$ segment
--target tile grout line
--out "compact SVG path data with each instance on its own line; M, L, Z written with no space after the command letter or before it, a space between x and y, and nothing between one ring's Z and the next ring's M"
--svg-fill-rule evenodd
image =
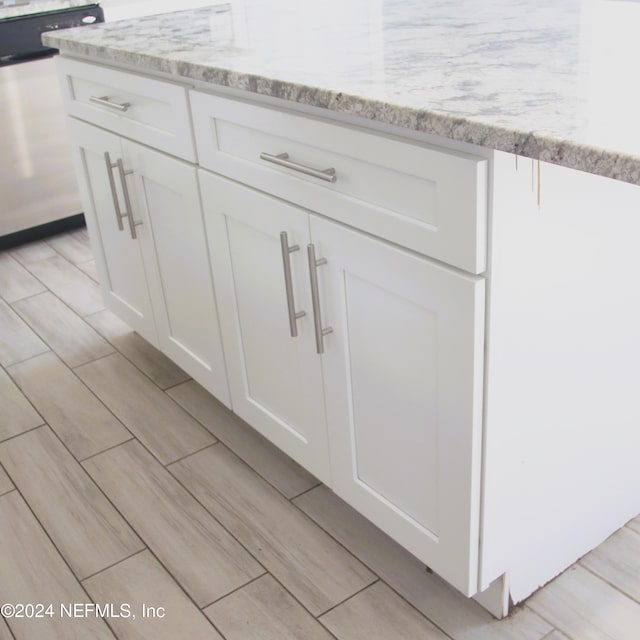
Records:
M40 279L37 275L33 273L29 267L30 264L32 264L45 261L54 256L48 256L48 257L35 260L25 264L20 263L26 271L48 291L62 302L65 303L57 294L53 292L47 284ZM90 277L83 272L72 262L49 245L46 239L41 240L60 258L66 262L72 267L87 277ZM81 317L80 314L76 314Z
M271 575L266 569L263 573L251 579L246 583L235 588L227 593L198 608L204 612L204 608L205 609L240 591L246 587L266 576Z
M630 600L635 604L640 605L640 599L637 598L629 594L608 579L604 577L589 567L584 565L581 558L577 563L580 567L616 591Z
M551 627L550 631L538 640L545 640L555 632L561 633L569 640L577 640L572 636L571 636L563 630L554 624L546 617L528 604L528 598L523 602L516 606L522 606L522 609L526 609L532 612L545 622Z
M111 355L118 354L130 364L138 371L152 382L159 390L165 392L189 381L193 379L190 377L182 381L164 388L146 372L133 360L124 353L103 333L91 325L86 319L106 311L113 313L107 306L103 309L84 316L78 316L83 320L104 340L115 350L112 353L102 356L77 366L73 369L95 362ZM133 333L146 342L153 348L157 350L163 357L167 357L164 353L155 347L133 329L129 327ZM171 361L174 366L179 366ZM169 396L172 401L177 402L174 400Z
M92 454L84 458L80 459L74 457L78 464L82 465L86 462L93 460L94 458L103 454L109 452L118 447L125 444L129 443L134 440L138 440L132 433L131 438L128 439L110 446L102 450ZM126 424L124 425L127 430Z
M83 385L85 388L105 409L131 436L129 439L111 446L104 450L105 451L126 442L135 437L135 436L124 422L118 418L102 400L102 399L93 392L69 365L64 362L54 351L50 350L41 354L38 354L19 363L15 363L15 366L42 356L46 353L53 353L64 367L66 367L79 383ZM31 399L7 369L5 371L12 381L36 412L43 420L43 424L33 428L38 428L46 424L62 443L61 438L55 429L45 420L43 415L36 408ZM75 460L79 463L96 455L103 452L101 451L90 455L86 458L79 459L63 442L63 444ZM109 354L92 361L93 362L114 354ZM34 430L30 428L28 431ZM85 366L84 364L79 366Z
M324 485L323 484L320 480L316 484L306 489L298 494L287 499L294 504L294 500L295 500L309 493L315 489ZM301 510L297 505L295 505L297 508Z
M172 460L166 463L162 463L159 459L158 461L166 470L171 465L179 463L192 456L202 452L209 448L221 443L220 441L211 434L215 441L208 444L198 449L186 454L181 456L175 460Z
M188 382L192 381L198 383L193 379L177 384L163 391L171 398L171 399L195 420L211 435L215 438L216 442L211 444L221 443L222 444L254 471L256 474L266 482L282 496L290 502L311 490L323 484L319 481L313 486L305 490L300 493L290 497L284 494L282 490L278 487L268 478L255 469L238 453L222 440L214 433L187 408L185 407L171 396L168 391ZM180 459L174 462L177 462L198 452L194 452L185 455ZM243 420L239 416L231 411L231 415L236 418ZM208 447L203 447L203 450ZM172 462L167 464L174 464Z
M143 548L138 550L119 560L108 565L81 579L79 581L83 583L125 562L146 551L150 551L146 543ZM139 539L144 542L141 538Z
M82 316L73 309L63 300L52 291L48 289L35 295L15 301L9 305L18 316L38 337L48 348L48 350L56 354L61 361L62 361L71 369L79 367L117 352L117 349L101 334L87 322L85 318L90 316ZM114 351L109 354L88 360L74 366L69 365L58 352L49 345L45 338L22 314L19 309L15 308L14 304L33 299L33 298L49 293L72 314L82 322L100 338L106 342Z

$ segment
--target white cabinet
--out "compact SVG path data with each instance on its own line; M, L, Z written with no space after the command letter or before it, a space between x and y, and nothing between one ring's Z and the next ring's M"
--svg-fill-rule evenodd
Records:
M316 358L311 301L305 269L309 231L306 212L201 170L200 175L204 209L226 353L233 410L289 455L326 483L330 484L328 450L320 358ZM292 282L292 303L297 311L304 311L305 315L296 321L297 336L292 338L288 315L281 236L285 232L287 247L297 245L300 249L285 256L291 266Z
M342 497L462 591L470 594L476 591L479 514L484 291L484 278L463 274L321 218L295 206L202 170L200 175L214 277L219 298L234 410L331 487ZM285 269L291 272L291 296L286 293ZM293 312L297 335L293 337L288 306ZM283 237L289 250L281 250Z
M109 307L225 403L229 402L225 369L213 287L209 266L195 166L77 120L70 118L69 127L85 208L85 214L91 235L104 294Z
M638 512L640 408L635 399L640 381L640 299L637 284L640 191L634 186L545 165L541 205L532 201L531 174L506 154L425 138L406 139L343 118L340 122L270 102L215 95L159 79L62 58L60 68L88 224L108 306L247 421L450 583L499 616L587 552Z
M331 325L322 360L329 432L333 490L457 588L469 595L477 591L482 415L484 328L484 278L457 272L312 215L311 235L318 257L328 261L318 268L323 325Z
M158 340L150 295L148 288L140 240L132 239L128 221L123 213L124 199L121 179L118 173L117 160L122 160L122 146L120 138L108 132L71 119L69 125L72 142L72 149L85 212L85 217L91 238L102 290L107 306L150 342L157 346ZM148 234L148 229L138 229L137 234L141 236Z

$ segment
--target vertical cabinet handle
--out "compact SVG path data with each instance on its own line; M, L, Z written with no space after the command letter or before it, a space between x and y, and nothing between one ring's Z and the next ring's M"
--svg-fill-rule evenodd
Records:
M298 333L297 328L297 319L307 315L305 311L296 312L294 299L290 258L290 254L300 249L299 245L295 245L289 246L287 232L283 231L280 235L282 257L284 273L285 286L291 337L297 337Z
M333 327L322 328L322 323L317 272L317 267L327 264L327 260L324 258L316 259L315 248L313 244L308 244L307 247L313 310L316 344L316 349L318 354L324 353L324 346L323 337L328 334L333 332Z
M133 239L137 239L136 226L143 224L140 222L135 222L133 218L133 211L128 186L126 180L126 176L132 174L134 170L125 170L122 159L117 159L117 165L122 185L126 209L125 214L128 219L131 237Z
M126 214L121 213L113 174L113 170L117 167L117 163L112 163L109 152L105 152L104 155L111 192L117 221L118 229L123 232L124 228L122 219Z

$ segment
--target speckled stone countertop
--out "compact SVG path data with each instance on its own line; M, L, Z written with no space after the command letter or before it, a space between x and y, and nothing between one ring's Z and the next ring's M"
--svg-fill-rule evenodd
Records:
M55 11L75 7L84 6L90 4L97 4L98 0L91 2L91 0L38 0L26 3L18 1L16 5L4 5L0 4L0 20L33 14L43 12Z
M310 3L293 0L233 0L211 7L46 34L45 43L71 55L89 56L106 63L119 63L280 98L539 159L640 185L640 92L637 69L640 52L640 3L634 0L334 0Z

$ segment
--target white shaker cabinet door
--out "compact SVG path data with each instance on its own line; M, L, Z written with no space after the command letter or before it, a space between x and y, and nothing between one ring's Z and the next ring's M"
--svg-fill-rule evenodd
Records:
M216 302L210 268L199 191L196 168L191 164L127 140L122 141L126 168L132 172L126 178L131 196L137 232L143 237L143 251L148 273L148 284L156 320L159 348L168 356L224 403L229 405L229 396Z
M142 254L142 243L144 232L138 233L137 238L133 239L127 216L122 178L117 165L118 161L124 162L120 138L113 134L74 119L69 119L68 123L75 165L83 203L86 221L89 230L103 294L108 307L148 341L157 345L157 336Z
M477 580L481 453L484 281L479 277L462 274L314 216L309 227L317 258L328 260L318 267L322 327L334 329L324 337L323 367L334 491L465 594L470 595L477 591Z
M219 304L233 409L238 414L277 446L324 482L330 484L328 453L320 357L316 354L306 252L309 241L308 215L304 210L205 171L200 171L200 178L212 267ZM285 281L285 266L290 267L292 291L287 295ZM282 252L283 238L289 248L297 245L299 250ZM295 313L304 315L290 322L289 304ZM292 323L298 335L292 336Z

